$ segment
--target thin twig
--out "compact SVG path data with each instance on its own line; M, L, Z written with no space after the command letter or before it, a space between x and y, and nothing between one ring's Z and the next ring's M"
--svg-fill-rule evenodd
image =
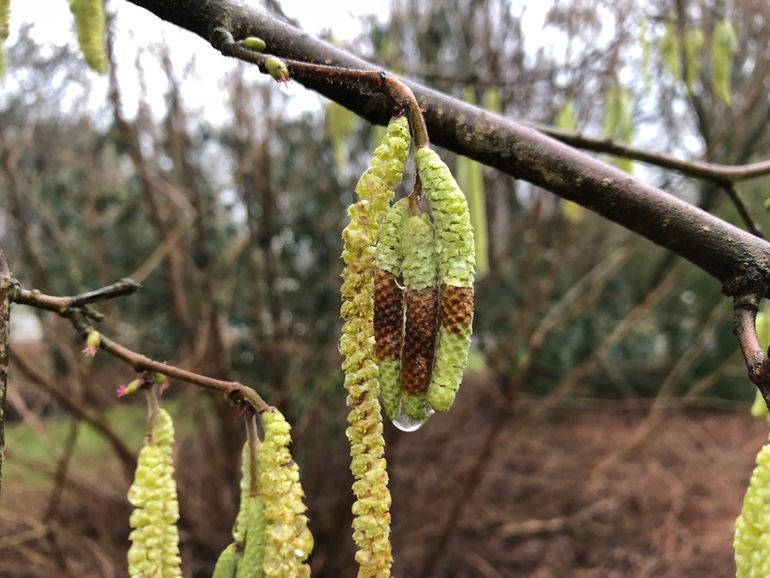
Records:
M410 88L395 77L382 71L361 70L316 64L291 59L281 58L282 62L286 65L292 75L310 76L330 80L343 80L355 86L364 94L379 91L384 92L400 106L406 106L409 121L416 147L420 148L429 144L428 132L420 106ZM264 63L271 56L245 48L235 41L231 33L226 28L217 28L211 44L224 55L229 56L257 65L263 72L268 73Z
M221 380L203 375L152 359L136 352L101 334L99 348L129 365L137 372L149 371L154 372L208 389L219 391L227 395L234 401L245 401L252 405L257 412L262 412L270 407L255 390L238 382ZM28 305L53 312L64 318L69 319L73 326L84 338L95 329L88 320L94 316L86 307L72 306L72 297L60 297L42 294L38 291L19 288L14 292L11 301ZM127 286L134 287L129 280L124 280L99 290L82 295L92 295L97 293L103 298L108 298L115 292L127 292ZM136 290L135 286L130 292Z
M256 415L249 415L246 422L248 445L249 473L249 495L254 497L259 494L258 471L258 467L257 463L260 443L257 430Z
M573 132L547 125L531 122L521 123L564 143L579 149L603 153L615 156L626 158L678 172L687 176L703 179L722 185L756 178L770 174L770 159L738 166L727 165L697 160L688 161L663 153L648 150L604 138L593 138L578 132Z
M735 187L734 183L726 183L723 187L736 209L747 228L751 233L760 238L764 239L764 235L761 230L758 224L754 221L740 195Z
M120 281L98 289L73 296L55 296L44 294L35 290L19 289L13 297L13 302L31 306L53 312L65 317L68 309L73 308L83 309L88 304L116 298L120 296L130 295L140 289L141 285L131 279L127 278ZM102 317L98 313L96 317Z

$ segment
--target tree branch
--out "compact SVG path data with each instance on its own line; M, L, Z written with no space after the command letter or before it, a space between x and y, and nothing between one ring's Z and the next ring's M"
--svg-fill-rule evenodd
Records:
M523 124L564 143L577 148L626 158L678 172L686 176L707 180L717 184L725 185L764 176L770 174L770 159L738 166L720 164L697 160L688 161L666 154L652 151L617 142L611 139L589 137L579 132L573 132L537 123L524 122Z
M2 248L0 248L0 493L2 488L5 441L4 429L5 419L5 412L8 378L8 369L10 338L10 303L14 288L13 281L6 256Z
M767 294L770 286L770 244L661 190L641 182L624 173L526 126L490 113L415 83L404 81L411 89L423 110L429 133L433 142L518 178L524 179L587 208L641 235L687 259L720 281L726 294L732 295L750 290ZM378 70L367 62L317 39L274 17L231 0L129 0L161 18L197 34L210 42L217 42L215 30L225 28L236 40L255 35L264 39L271 53L283 58L351 69ZM344 79L331 79L298 72L292 78L371 121L383 125L390 117L394 104L387 94L364 94Z
M129 349L101 334L98 347L140 372L144 371L155 372L208 389L219 391L234 400L248 403L259 413L270 407L253 389L238 382L221 380L203 375L152 359ZM102 316L86 305L77 304L84 300L91 302L97 299L106 299L135 291L140 286L128 278L122 281L98 290L71 297L61 297L42 294L38 291L17 288L11 295L11 301L35 307L53 312L70 321L75 329L85 338L89 333L95 330L88 319L98 319Z
M770 360L760 344L756 328L756 318L761 295L753 293L747 293L735 296L734 303L733 332L739 342L744 359L747 367L749 379L757 386L769 410L770 408Z

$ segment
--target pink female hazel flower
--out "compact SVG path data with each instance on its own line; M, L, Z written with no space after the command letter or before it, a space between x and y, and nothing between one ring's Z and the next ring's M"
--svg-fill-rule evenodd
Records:
M134 379L126 385L120 385L116 391L116 395L120 398L137 392L144 383L144 379Z
M101 344L101 340L100 333L96 331L90 331L87 336L85 348L81 352L87 357L93 358L97 353Z
M170 383L166 375L157 372L153 374L153 379L154 383L159 385L159 394L161 395L170 387Z

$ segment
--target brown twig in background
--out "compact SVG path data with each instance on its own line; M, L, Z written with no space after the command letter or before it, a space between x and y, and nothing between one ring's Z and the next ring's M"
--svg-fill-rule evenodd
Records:
M749 213L746 206L733 183L726 183L723 187L728 196L732 202L739 215L750 232L756 236L763 239L765 238L759 226Z
M129 365L137 372L148 371L155 372L208 389L212 389L224 393L236 401L240 400L250 403L259 413L271 407L253 389L238 382L216 379L161 362L152 359L125 347L101 334L99 348ZM123 280L112 285L74 297L58 297L20 288L15 291L12 297L13 302L28 305L57 313L61 317L68 319L84 339L94 329L88 320L98 313L92 313L83 306L71 306L85 295L90 303L95 299L107 299L117 295L135 291L137 287L133 281Z
M669 169L690 177L698 178L722 185L770 175L770 160L735 166L696 160L687 161L667 154L640 148L605 138L593 138L578 132L574 132L543 124L530 122L521 123L564 143L579 149L602 153L634 160L662 168Z
M114 63L112 26L107 26L107 53L110 61L109 72L109 89L108 96L112 105L115 122L127 145L129 155L140 183L148 217L160 244L164 244L171 232L170 221L159 201L159 186L156 179L151 173L149 165L140 145L140 135L136 124L128 123L122 112L122 103ZM194 334L192 317L185 287L183 271L183 254L178 244L170 244L168 253L164 255L167 272L167 281L174 313L183 330L181 335L188 336L183 342L184 353L188 353L192 346L190 340Z

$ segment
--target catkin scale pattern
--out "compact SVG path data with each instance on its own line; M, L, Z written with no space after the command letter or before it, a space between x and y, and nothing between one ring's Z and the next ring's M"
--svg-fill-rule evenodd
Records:
M458 391L467 362L471 339L473 312L473 283L475 272L475 249L469 211L466 199L447 166L433 150L425 145L417 150L415 158L424 193L429 203L435 224L438 273L441 290L441 320L431 380L427 394L428 403L435 411L444 412L450 408Z
M95 72L104 73L107 69L107 56L104 45L105 39L105 23L104 0L70 0L70 9L75 18L79 46L86 62Z
M313 538L309 529L297 465L291 458L289 447L291 440L289 424L277 409L271 408L260 414L264 432L264 442L253 439L253 446L248 443L244 445L241 462L240 507L233 530L234 542L224 549L217 562L213 578L301 578L310 576L310 568L306 561L313 548Z
M348 392L347 403L350 408L346 433L351 446L351 470L355 479L353 489L356 499L353 505L353 538L358 548L355 557L359 565L358 578L389 578L392 561L390 541L390 497L384 452L378 377L374 343L374 298L375 244L397 185L402 178L409 147L409 131L407 121L402 117L391 121L381 144L377 147L370 165L355 187L360 199L349 208L350 222L343 232L343 247L342 258L345 264L342 275L341 312L344 321L339 351L343 354L344 386Z
M129 537L131 544L128 554L128 570L130 578L176 578L181 576L179 549L179 539L176 523L179 517L179 512L172 454L174 435L173 423L169 414L161 408L152 418L152 430L139 454L134 481L128 492L128 500L134 507L129 522L132 529Z
M734 541L735 559L737 572L735 578L765 578L770 575L770 442L760 450L743 503L741 512L736 522Z
M261 415L265 436L259 452L258 469L260 494L262 498L265 529L262 569L265 577L289 578L310 576L310 567L305 562L313 548L313 538L307 526L306 508L303 502L304 494L300 483L298 467L291 457L289 446L291 441L289 424L278 410L272 408Z

